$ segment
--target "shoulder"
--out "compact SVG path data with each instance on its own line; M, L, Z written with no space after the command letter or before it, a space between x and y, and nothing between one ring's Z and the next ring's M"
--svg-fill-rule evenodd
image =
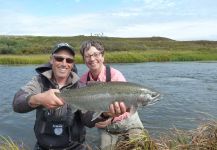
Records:
M82 83L86 83L87 81L88 72L84 73L82 76L81 74L80 81Z
M40 75L35 75L37 76L33 76L31 80L27 83L27 85L31 85L32 83L32 85L41 83L42 81L42 76Z
M71 71L72 79L71 78L72 82L71 80L72 84L79 82L80 79L78 75L76 74L78 73L72 72Z
M112 67L110 67L111 72L115 74L122 74L120 71Z
M30 94L36 94L41 92L42 84L42 78L38 75L36 76L35 76L23 86L21 87L21 91L22 90Z
M123 74L118 70L112 67L110 67L111 77L111 81L126 81L126 80Z

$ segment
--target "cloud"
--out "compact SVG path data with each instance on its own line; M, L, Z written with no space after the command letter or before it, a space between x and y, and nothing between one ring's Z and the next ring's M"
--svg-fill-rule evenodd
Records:
M140 24L127 26L119 28L112 32L106 34L109 34L109 36L130 37L144 37L159 36L171 38L177 40L197 40L210 39L217 36L214 35L217 35L217 31L213 30L213 29L217 28L217 21L214 21L210 20L212 21L207 21L203 22L199 21L197 22L176 22L158 23L154 23Z
M77 15L56 16L54 15L50 17L46 16L40 16L28 14L21 12L13 12L6 10L0 10L0 19L1 17L0 32L1 34L10 35L28 35L67 36L86 35L102 33L106 36L121 37L142 37L159 36L171 38L176 40L207 39L213 39L217 40L217 30L213 30L217 28L217 20L198 18L200 19L191 19L184 16L183 19L166 19L164 13L164 16L154 16L148 12L144 12L143 7L136 8L132 7L127 11L126 7L116 11L114 10L110 13L106 12L98 13L89 13Z
M67 36L72 35L87 34L91 35L91 32L98 32L98 30L102 29L106 26L103 25L103 17L98 14L89 14L70 16L60 17L62 16L45 17L29 15L24 14L20 13L11 13L7 12L7 16L1 13L0 14L1 21L0 28L0 33L2 34L25 35L61 35L61 36L65 35ZM10 18L12 19L7 19Z
M134 4L133 5L138 7L142 7L145 10L165 10L172 7L175 7L178 2L173 0L133 0L134 2Z

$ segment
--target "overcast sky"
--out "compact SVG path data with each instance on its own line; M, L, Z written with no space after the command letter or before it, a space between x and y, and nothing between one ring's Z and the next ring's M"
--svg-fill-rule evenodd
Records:
M94 34L112 37L147 37L158 36L170 38L176 40L217 40L217 0L0 0L0 35L30 35L53 36L61 36L94 35Z

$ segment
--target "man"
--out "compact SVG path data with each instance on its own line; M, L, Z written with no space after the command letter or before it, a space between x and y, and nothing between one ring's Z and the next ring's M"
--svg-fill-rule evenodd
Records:
M13 104L13 108L15 112L21 113L25 113L31 111L36 110L36 118L34 128L34 130L37 141L36 145L34 149L37 150L50 150L48 149L57 150L84 150L89 149L85 143L85 126L90 127L94 127L96 123L100 121L104 121L109 118L109 115L115 116L126 112L126 108L124 104L116 102L110 105L108 113L104 112L100 117L95 120L91 121L93 112L89 112L83 113L79 110L74 113L73 114L71 108L68 104L64 103L64 100L58 98L55 94L59 92L64 89L71 88L78 88L79 86L78 82L79 78L76 73L72 71L74 67L74 59L75 53L73 48L69 44L65 43L59 43L53 48L49 63L40 67L36 68L38 75L36 76L16 93L14 97Z
M119 81L126 82L125 78L120 71L114 68L107 65L104 65L104 53L105 51L103 46L100 41L89 40L91 41L86 41L82 43L80 51L81 54L85 63L89 70L81 76L80 82L84 83L93 82L93 81L102 82ZM96 127L100 128L101 138L101 143L100 147L103 149L113 149L113 148L118 141L118 140L122 138L123 135L128 135L125 133L128 133L130 138L142 132L144 128L142 123L139 117L137 112L134 114L130 116L129 112L126 112L121 115L108 120L96 123Z

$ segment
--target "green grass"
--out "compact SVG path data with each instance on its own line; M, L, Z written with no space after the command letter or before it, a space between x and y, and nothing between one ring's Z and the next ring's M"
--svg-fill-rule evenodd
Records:
M0 64L39 64L47 62L50 53L53 46L57 43L62 42L66 42L70 44L75 48L76 54L76 63L83 63L82 59L79 53L80 46L83 41L92 39L101 41L104 46L106 51L105 56L107 63L127 63L150 62L180 61L213 61L217 60L217 41L176 41L171 39L160 37L136 38L120 38L108 37L86 36L62 37L31 36L0 36Z
M153 51L149 50L150 51L143 51L145 52L137 51L122 51L110 52L106 52L105 57L105 62L108 63L132 63L151 62L157 62L178 61L213 61L217 60L217 52L216 54L204 52L184 51L169 51L157 50ZM0 64L41 64L45 63L49 61L50 55L48 54L37 54L33 55L0 55ZM82 57L78 54L77 53L75 60L77 64L79 64L83 63Z
M19 144L14 141L9 137L1 136L0 134L0 150L25 150L26 148L25 149L23 144Z
M155 141L159 150L205 150L217 150L217 123L214 119L213 121L209 121L203 124L199 125L199 127L195 129L190 131L186 131L175 129L171 130L171 132L167 134L162 135L160 139L156 140Z
M175 129L177 128L171 129L169 133L163 133L158 139L156 138L151 138L148 133L149 132L144 132L135 136L133 139L131 139L120 141L116 144L115 150L123 150L121 149L128 150L217 150L217 122L214 120L206 122L203 124L199 125L199 127L193 130L187 131L181 130Z
M0 55L0 64L41 64L45 63L49 61L49 57L51 56L47 55Z
M125 138L128 137L127 133L120 136L120 137L119 140L114 147L114 150L157 150L157 145L151 138L146 130L143 130L143 132L133 134L132 136L132 133L130 138ZM124 139L120 140L122 138Z
M175 128L171 129L169 133L162 133L160 137L158 138L152 138L146 130L143 131L145 132L137 133L129 138L125 138L128 137L126 134L121 135L124 137L121 137L117 144L114 147L115 150L123 150L121 149L128 150L217 150L217 121L215 120L211 120L199 125L198 128L189 131L179 130ZM0 134L0 150L25 150L29 149L25 144L21 143L21 144L13 140L9 137L1 136Z

